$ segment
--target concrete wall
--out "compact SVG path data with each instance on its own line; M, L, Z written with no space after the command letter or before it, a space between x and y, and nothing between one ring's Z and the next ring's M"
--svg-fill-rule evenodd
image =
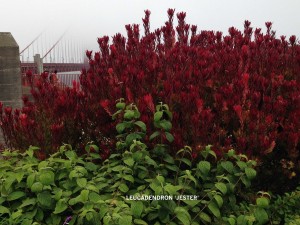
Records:
M20 108L22 105L21 96L22 98L22 92L21 79L20 68L19 47L12 35L8 32L0 32L0 101L3 102L4 106L10 106L14 108ZM1 136L0 139L1 142Z

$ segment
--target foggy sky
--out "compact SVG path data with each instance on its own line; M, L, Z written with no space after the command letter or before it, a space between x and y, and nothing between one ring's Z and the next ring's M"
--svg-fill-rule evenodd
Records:
M90 49L95 49L97 45L97 37L105 35L112 36L118 32L125 34L125 25L134 23L141 24L142 29L142 19L144 15L144 10L149 9L151 12L150 20L151 26L151 30L161 27L167 19L167 8L175 8L177 13L183 11L187 13L187 23L198 25L198 30L220 30L226 34L229 27L233 26L239 29L243 29L243 23L246 19L252 22L253 27L265 28L264 23L268 21L273 22L273 28L276 32L277 36L284 35L288 36L293 35L300 36L300 0L294 0L186 0L105 0L107 1L99 0L0 0L0 32L11 32L22 50L27 45L40 33L45 30L53 35L60 36L64 31L68 29L67 35L71 38L80 39Z

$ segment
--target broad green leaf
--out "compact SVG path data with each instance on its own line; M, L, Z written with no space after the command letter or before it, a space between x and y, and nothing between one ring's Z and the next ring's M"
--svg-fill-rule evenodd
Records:
M49 192L45 191L46 192L38 193L37 198L38 202L43 206L50 207L52 202L51 194Z
M7 198L8 201L12 201L23 197L24 195L25 197L25 193L21 191L17 191L10 193Z
M20 208L21 208L31 205L35 205L36 203L36 199L34 198L29 198L25 199L19 207Z
M54 198L57 202L60 198L61 200L61 198L63 194L63 190L58 188L56 190L55 188L53 192L54 194Z
M223 161L222 163L221 161L221 166L229 173L233 173L233 171L234 167L232 162L228 161Z
M6 201L6 197L0 197L0 205L2 205L2 203Z
M208 205L209 210L210 210L215 217L219 218L221 215L219 208L215 202L210 202Z
M152 159L148 156L145 156L145 160L147 164L152 165L155 167L157 167L157 163Z
M20 217L21 215L22 217L22 213L23 214L21 210L20 210L13 212L11 215L11 219L15 220L16 219Z
M182 189L182 187L180 186L176 186L169 183L168 183L164 186L164 190L168 192L169 195L176 195L178 191Z
M126 124L124 123L120 123L116 125L116 129L119 134L123 133L123 132L126 128Z
M163 113L162 111L159 111L155 113L154 116L154 122L156 122L160 121L161 117L162 119Z
M0 214L10 214L10 213L9 209L1 205L0 206Z
M41 192L43 189L43 184L41 182L38 182L34 183L31 187L31 191L34 192Z
M214 198L219 208L221 208L223 204L223 198L219 195L215 195Z
M134 177L131 175L124 175L123 178L124 179L131 182L132 183L134 183Z
M134 219L133 223L134 221L134 224L141 225L148 225L148 223L143 220L139 219Z
M254 179L256 176L256 171L252 168L246 168L245 171L247 178L250 180Z
M150 141L159 136L161 133L160 131L155 131L149 138Z
M71 151L66 151L65 154L66 155L68 159L72 160L76 159L77 156L75 152L70 150Z
M264 197L259 197L261 198L257 198L256 201L256 205L262 208L267 208L269 205L269 199Z
M242 183L247 187L247 188L251 186L251 183L247 177L243 176L241 178Z
M164 177L160 175L157 175L156 178L160 183L164 183L165 181Z
M65 201L65 199L60 199L56 204L56 205L55 209L53 213L56 214L58 214L64 212L68 207L68 206Z
M34 174L30 174L27 178L27 187L30 188L33 184L35 180L35 176L37 176L33 173Z
M119 220L119 225L132 225L132 216L126 215L122 216L121 216Z
M194 207L202 201L199 200L183 200L183 202L189 206L194 208Z
M144 122L140 121L136 121L134 124L140 127L142 131L142 132L146 132L146 126Z
M44 168L47 167L49 162L47 161L41 161L38 166L38 169L39 171Z
M6 190L9 190L16 179L14 176L10 176L6 178L4 186Z
M215 185L215 187L225 195L227 192L227 188L225 184L220 182L217 182Z
M172 123L171 122L166 120L161 120L163 121L159 121L159 123L158 123L160 127L164 129L164 130L169 132L172 128Z
M102 200L100 195L98 193L92 191L92 193L91 191L89 195L89 199L91 202L95 202L95 203Z
M96 171L98 167L97 165L91 162L87 162L85 165L85 168L90 171Z
M132 201L131 206L131 212L135 219L136 218L140 218L143 211L144 206L142 202L140 201Z
M228 221L230 225L235 225L236 223L235 219L233 218L228 218Z
M83 203L87 201L89 196L89 190L82 190L80 196L80 198Z
M126 136L126 140L125 140L127 144L131 144L134 140L138 140L142 139L142 136L140 134L136 133L130 133L130 134Z
M124 183L120 184L119 188L118 188L121 192L125 193L129 191L129 190L128 186Z
M133 119L135 115L134 111L130 110L125 110L124 117L124 119L128 120L132 120Z
M25 173L23 172L19 172L15 174L15 176L19 184L21 182L23 178Z
M241 170L244 170L247 166L247 164L245 162L241 161L237 161L236 163Z
M77 178L76 181L77 185L82 188L84 188L87 184L87 179L85 178Z
M206 222L211 223L211 219L209 215L203 212L200 212L199 216L201 220L202 220Z
M170 163L170 164L174 164L174 159L171 155L167 154L163 157L163 159L164 161Z
M172 134L168 132L165 132L166 138L170 143L174 141L174 138Z
M268 215L266 211L265 210L265 209L260 208L256 208L254 212L254 215L257 220L259 223L260 224L264 224L269 221Z
M197 166L197 167L201 172L202 174L207 175L208 175L209 172L211 168L211 166L210 162L206 161L200 161Z
M95 217L94 216L92 212L88 212L86 215L87 222L88 221L93 221L91 220Z
M133 158L127 158L122 161L127 165L131 167L134 165L134 161Z
M177 172L179 171L179 169L177 165L165 165L166 168L172 171Z
M191 222L191 217L189 213L182 207L176 207L174 211L175 214L178 219L185 225L189 225Z
M191 167L192 164L190 160L186 158L181 158L180 161L181 161L190 167Z
M124 109L126 105L125 104L124 102L119 102L116 104L116 108L119 109Z
M55 176L53 172L49 170L43 170L45 171L41 171L39 177L40 182L44 185L47 185L54 184L54 178Z

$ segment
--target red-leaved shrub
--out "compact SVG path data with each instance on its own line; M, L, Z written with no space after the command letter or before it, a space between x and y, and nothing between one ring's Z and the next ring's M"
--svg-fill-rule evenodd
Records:
M23 108L14 112L6 108L1 115L2 128L9 146L21 149L27 148L29 144L41 146L47 154L54 151L63 142L79 147L93 141L104 149L102 153L105 158L109 153L109 145L114 143L115 131L115 123L111 120L116 100L122 97L128 102L136 103L142 115L142 119L147 125L149 136L153 131L153 115L155 106L159 101L168 104L173 114L173 133L175 140L170 148L175 152L185 145L191 146L195 154L208 144L212 144L217 151L225 151L233 147L239 151L253 157L260 157L275 151L295 160L299 157L300 117L300 47L295 36L277 38L271 28L272 24L266 23L266 34L259 29L253 30L249 21L245 21L243 32L231 27L228 35L212 31L197 31L197 26L187 24L185 20L186 14L182 12L177 14L178 24L173 25L174 9L168 9L168 22L160 28L150 32L150 11L146 11L143 19L144 35L141 37L139 24L126 25L127 39L118 33L113 37L110 43L108 35L98 39L100 52L86 51L90 67L82 72L79 84L74 83L74 87L62 89L48 82L46 73L41 75L37 84L32 86L33 103L25 97Z

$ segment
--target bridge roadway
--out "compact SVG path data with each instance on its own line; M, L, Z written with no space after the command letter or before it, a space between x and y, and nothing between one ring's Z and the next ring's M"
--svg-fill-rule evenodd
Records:
M53 72L56 70L58 72L80 71L87 66L83 63L43 63L43 69L44 71ZM21 62L21 73L23 74L27 72L25 71L31 70L35 75L37 72L37 67L35 63L33 62Z

